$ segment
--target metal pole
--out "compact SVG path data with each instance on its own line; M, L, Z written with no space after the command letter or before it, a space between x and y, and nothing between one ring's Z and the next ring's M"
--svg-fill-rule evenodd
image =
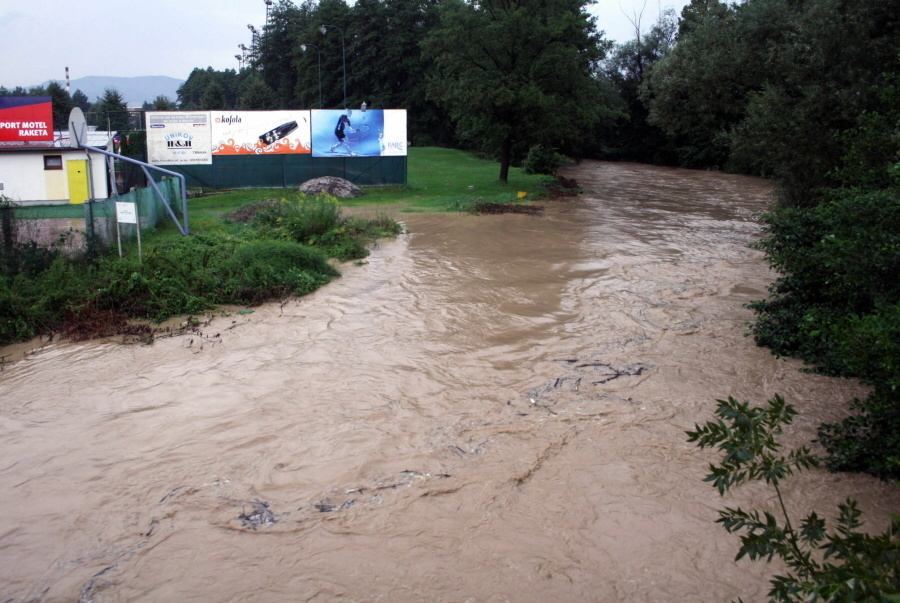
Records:
M119 160L141 166L144 173L157 195L163 202L163 204L182 235L186 237L189 233L188 220L188 211L186 185L186 179L184 175L157 166L144 163L126 156L118 155L101 149L80 144L80 148L107 156L119 159ZM183 220L183 226L178 220L165 198L148 172L148 168L175 177L179 179L182 198Z
M139 263L143 264L142 263L142 253L141 234L140 215L139 200L135 202L135 215L136 221L135 225L137 232L137 239L139 255Z
M264 0L266 7L266 25L264 29L266 37L264 43L264 53L263 70L265 71L267 67L268 55L268 40L271 36L270 26L269 21L269 10L273 3L273 0Z
M116 235L117 241L118 253L120 260L123 256L121 241L121 228L120 224L118 220L118 216L116 214Z
M319 109L322 109L322 95L321 72L321 56L320 49L316 45L312 44L301 44L301 50L305 52L307 46L312 47L316 50L317 54L318 62L318 77L319 99Z
M323 36L326 32L326 28L333 28L338 30L341 36L342 50L343 83L343 109L347 108L346 76L346 61L345 44L344 33L342 29L336 26L324 24L319 28Z

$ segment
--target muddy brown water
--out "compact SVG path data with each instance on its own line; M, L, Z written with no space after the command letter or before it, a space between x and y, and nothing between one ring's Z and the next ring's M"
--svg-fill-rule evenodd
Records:
M112 341L51 344L0 372L0 594L4 601L688 601L763 600L774 565L733 560L739 541L713 522L723 504L772 509L773 494L764 487L743 487L723 500L702 478L713 455L688 444L683 431L710 418L717 399L730 395L760 403L780 392L802 412L785 437L788 445L807 443L819 422L843 417L848 399L864 391L854 383L801 373L797 362L778 360L743 335L751 313L742 305L761 296L774 276L748 243L760 232L753 215L768 205L769 184L746 177L633 165L586 162L568 172L586 192L577 200L548 204L544 217L399 214L410 233L378 245L364 266L344 266L344 276L311 296L215 319L196 333L128 347ZM858 497L872 529L883 529L889 512L897 512L897 489L867 477L812 471L786 483L788 505L799 512L812 508L831 516L838 500Z

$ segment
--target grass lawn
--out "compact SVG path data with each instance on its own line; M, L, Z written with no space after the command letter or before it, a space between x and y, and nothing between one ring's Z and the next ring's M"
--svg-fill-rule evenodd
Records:
M525 174L520 168L510 168L508 183L499 182L499 163L479 159L467 152L440 148L410 148L408 159L408 182L406 186L388 186L366 187L366 195L356 199L342 199L341 204L346 207L379 206L391 206L394 211L419 212L443 212L462 211L477 201L487 201L501 203L531 201L545 192L546 176ZM263 188L259 189L238 189L189 200L189 220L191 233L221 230L228 227L220 220L222 216L244 205L271 198L290 198L296 193L294 188ZM524 199L518 199L519 190L528 193Z

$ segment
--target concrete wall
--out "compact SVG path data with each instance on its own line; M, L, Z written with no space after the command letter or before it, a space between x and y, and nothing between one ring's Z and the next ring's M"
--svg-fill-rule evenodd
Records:
M83 150L60 148L55 148L44 151L0 151L0 183L2 187L0 194L18 204L69 203L67 161L87 159L87 153ZM91 174L94 198L105 200L108 196L108 179L105 156L97 154L91 154ZM48 155L62 157L62 169L46 170L44 164L44 157Z

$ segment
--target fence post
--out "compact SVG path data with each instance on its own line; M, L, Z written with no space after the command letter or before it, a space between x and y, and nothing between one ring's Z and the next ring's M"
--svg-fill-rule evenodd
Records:
M93 208L94 200L90 199L84 203L85 209L85 230L87 253L88 257L92 259L96 256L95 236L93 215L94 213Z
M14 212L14 208L10 204L2 203L0 206L0 247L2 247L3 261L3 271L11 276L17 269L17 262L15 256L15 245L17 237L17 229Z

